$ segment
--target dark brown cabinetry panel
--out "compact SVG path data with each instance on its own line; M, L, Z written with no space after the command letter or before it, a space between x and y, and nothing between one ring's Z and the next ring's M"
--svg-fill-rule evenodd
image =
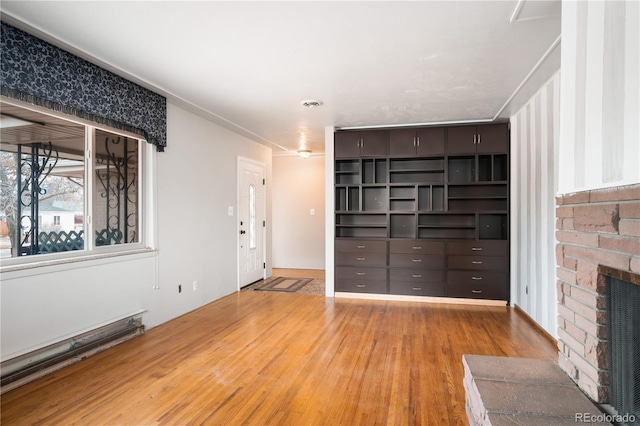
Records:
M484 270L504 270L507 265L507 261L506 257L494 256L483 256L475 255L468 256L450 255L448 258L448 265L450 269Z
M337 252L336 255L336 265L349 265L372 266L377 266L386 263L386 253L368 253L346 252Z
M430 254L434 255L445 254L445 242L436 242L421 240L390 240L390 252L393 253L422 254L428 255Z
M334 152L335 158L351 158L360 157L360 145L361 139L360 132L340 132L334 134Z
M389 261L390 267L411 268L437 268L441 269L445 268L445 255L421 254L391 253L390 252Z
M335 158L379 157L386 157L388 154L388 142L389 132L385 130L374 130L370 131L364 131L358 132L354 131L336 132L334 136L334 151Z
M389 156L394 157L428 156L435 155L444 155L445 149L445 128L439 127L426 128L394 129L389 131Z
M447 297L473 298L492 299L504 300L507 296L507 276L506 272L494 272L484 271L480 272L460 271L449 271L447 282Z
M445 282L445 270L442 269L438 270L433 270L417 268L394 268L390 270L390 278L392 282L411 282L415 284L426 283L441 283Z
M457 241L448 243L448 254L459 255L472 255L495 256L508 256L508 245L507 241Z
M487 124L489 125L465 126L448 127L447 134L447 155L507 152L508 148L508 124Z
M366 132L337 132L335 136L335 153L336 291L428 296L508 300L509 228L509 181L508 124L447 127L408 128Z
M387 241L371 240L362 240L340 239L341 240L336 240L335 245L336 252L381 253L386 254Z
M340 267L336 268L336 278L350 280L367 280L386 281L387 271L383 264L383 267L370 268L358 267Z
M336 278L335 291L342 292L370 293L379 294L387 294L386 281L344 279Z
M342 292L386 293L387 291L387 268L347 267L336 267L336 273L335 290Z
M454 127L447 128L447 155L462 154L473 154L477 152L476 141L476 126L458 126Z
M390 293L398 295L428 296L435 297L446 297L446 286L443 282L430 283L422 282L418 283L410 282L396 282L392 281L390 285Z

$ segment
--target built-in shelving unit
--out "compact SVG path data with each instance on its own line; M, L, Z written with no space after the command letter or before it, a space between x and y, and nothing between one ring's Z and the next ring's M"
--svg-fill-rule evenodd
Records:
M361 132L340 131L335 133L335 179L336 291L404 294L508 300L509 181L508 124L381 130ZM357 285L353 284L351 273L357 273ZM366 249L375 243L375 252Z

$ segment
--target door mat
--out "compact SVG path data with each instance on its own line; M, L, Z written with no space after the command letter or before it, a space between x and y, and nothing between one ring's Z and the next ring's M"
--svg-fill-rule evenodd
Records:
M309 278L296 278L282 277L278 277L272 280L268 280L263 283L257 284L254 290L257 291L270 291L291 292L295 292L299 290L313 280Z

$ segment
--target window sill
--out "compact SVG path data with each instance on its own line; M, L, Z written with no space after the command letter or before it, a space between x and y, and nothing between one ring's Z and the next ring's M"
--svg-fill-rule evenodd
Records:
M31 270L37 268L64 265L82 262L94 261L119 257L139 255L155 255L158 250L150 248L141 248L119 251L99 253L90 253L68 257L52 259L43 259L41 255L33 256L38 258L28 262L5 265L0 265L0 273L17 272L15 271Z

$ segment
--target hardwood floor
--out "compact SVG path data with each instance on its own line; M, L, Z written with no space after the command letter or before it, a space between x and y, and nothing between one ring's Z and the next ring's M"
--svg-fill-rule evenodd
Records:
M511 308L324 298L306 295L263 292L240 292L226 297L151 330L139 337L3 395L1 404L2 424L93 425L185 424L258 425L276 424L299 425L365 425L382 424L467 425L461 357L464 353L557 359L557 349Z
M278 277L283 277L306 278L316 278L325 279L325 270L294 269L280 268L273 268L272 275Z

